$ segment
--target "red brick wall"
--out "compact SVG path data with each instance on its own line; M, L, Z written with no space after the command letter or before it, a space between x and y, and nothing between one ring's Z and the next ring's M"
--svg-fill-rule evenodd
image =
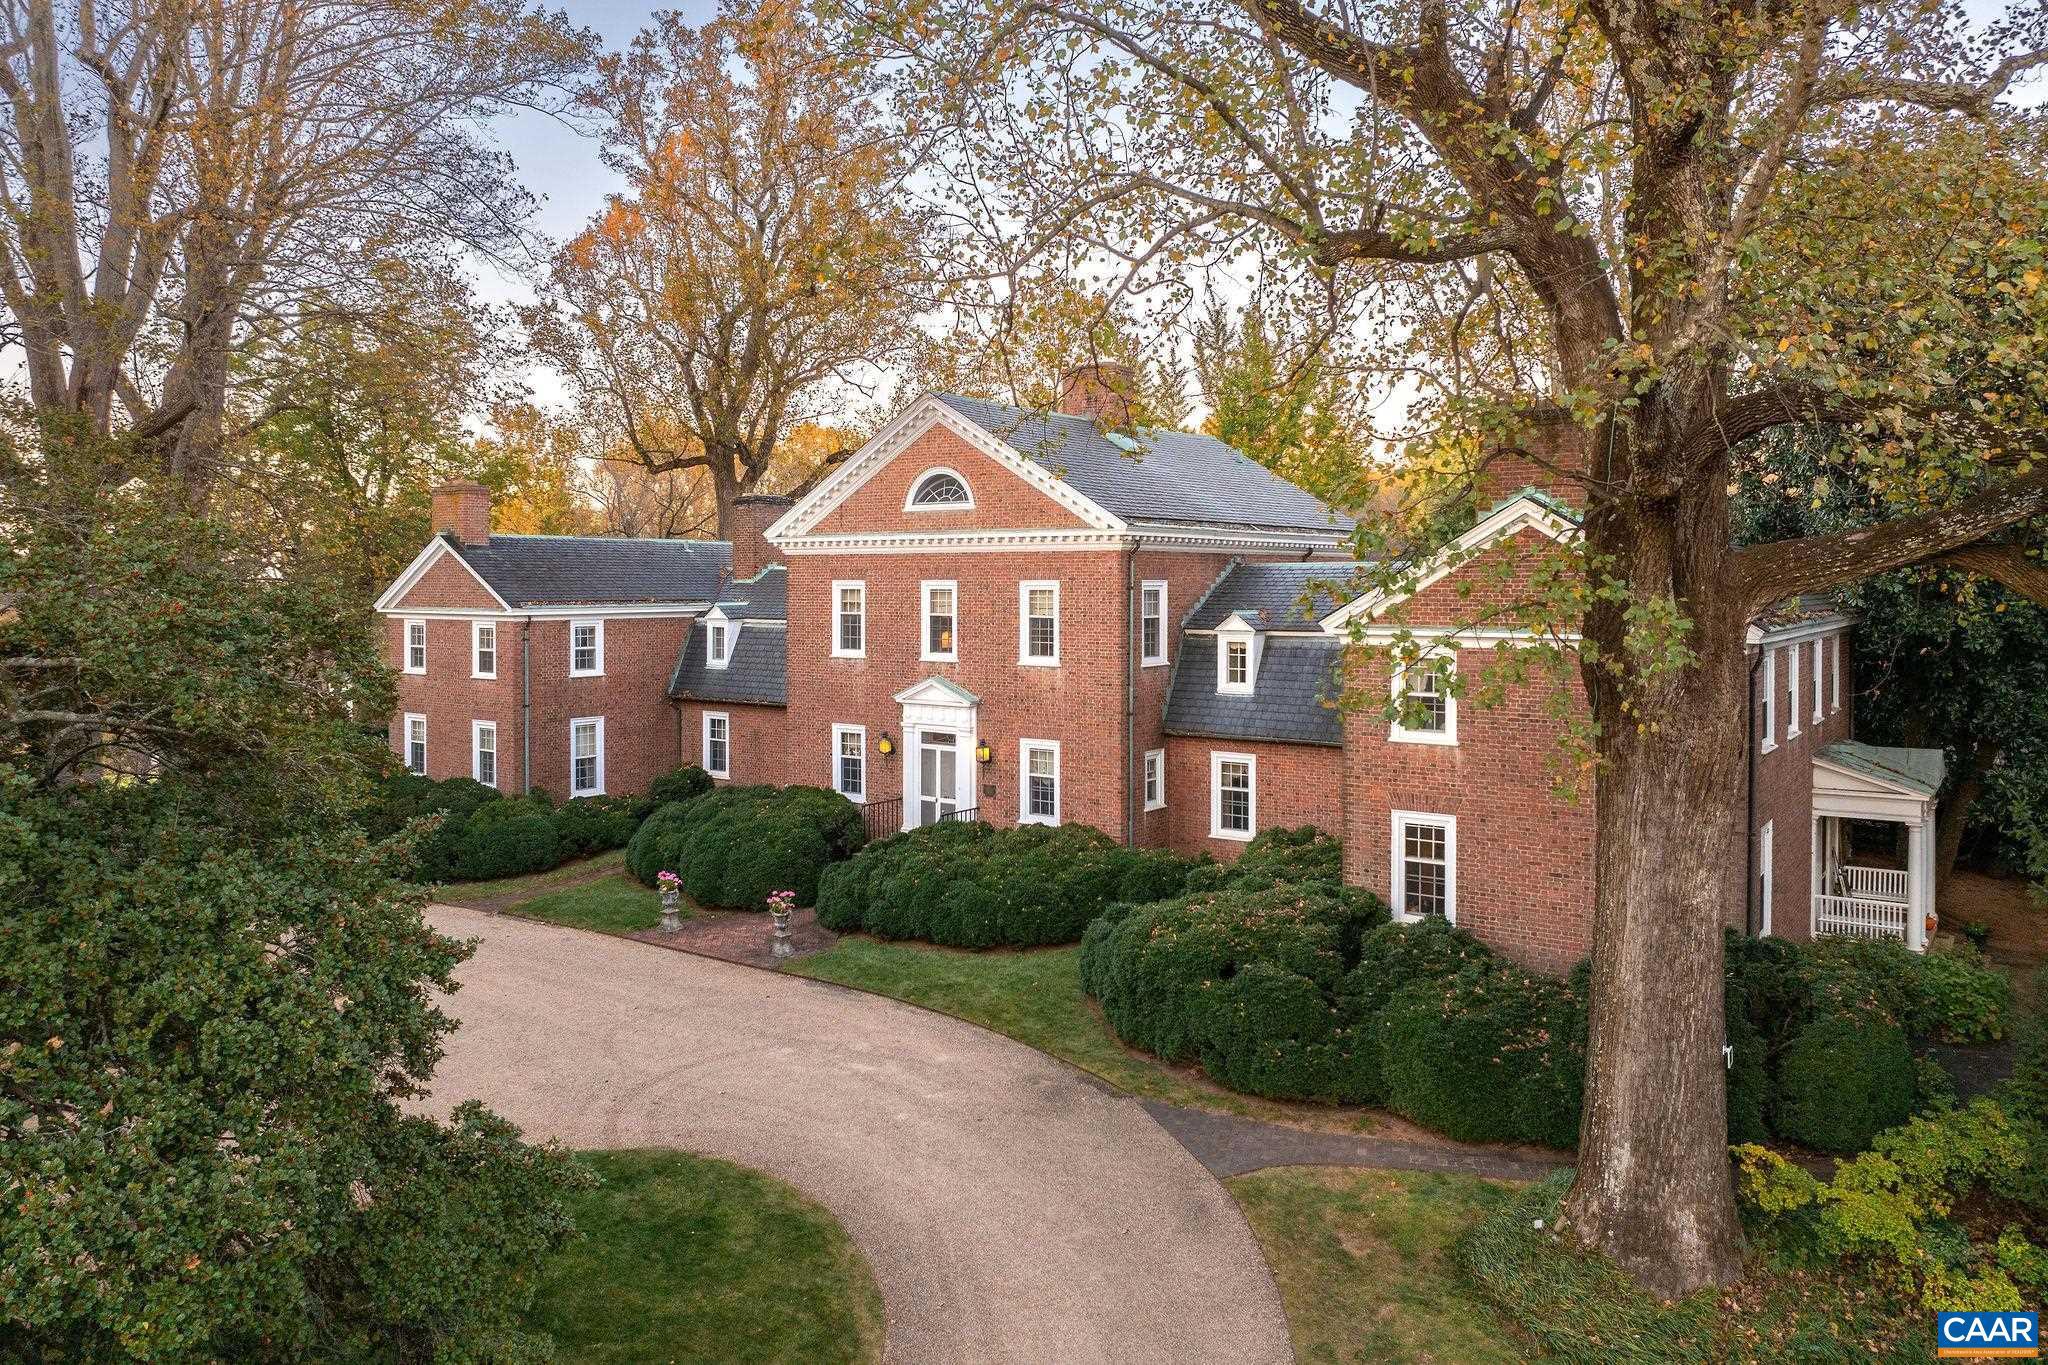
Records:
M1553 793L1559 724L1548 711L1551 683L1533 680L1509 689L1504 706L1484 708L1460 701L1455 746L1393 742L1378 709L1365 706L1347 716L1344 767L1346 798L1343 830L1347 879L1386 899L1392 887L1392 813L1399 810L1456 817L1455 917L1459 926L1530 967L1565 972L1590 950L1594 898L1594 806L1590 782L1583 785L1576 804ZM1382 695L1390 684L1383 660L1360 664L1353 682L1369 696ZM1469 671L1482 667L1487 652L1468 649L1460 661Z
M1552 563L1566 550L1538 530L1526 529L1503 542L1499 542L1388 612L1385 619L1413 625L1466 626L1491 610L1529 600L1528 583L1537 566Z
M736 703L684 701L678 708L680 763L704 766L703 713L725 713L729 718L729 778L713 780L719 785L831 785L823 756L806 768L788 746L789 723L786 708Z
M604 675L596 677L569 677L569 621L560 619L499 618L499 655L496 680L471 679L470 618L429 617L427 673L400 675L390 743L404 757L403 714L416 711L428 717L428 775L437 779L471 774L471 720L497 721L499 789L513 795L522 789L520 716L522 635L531 629L532 781L559 801L569 795L569 725L572 718L604 716L605 790L613 795L643 793L654 778L678 765L674 718L665 691L688 620L683 617L607 618L604 627ZM404 617L392 616L386 622L388 662L402 670ZM421 605L417 589L406 601Z
M400 609L437 608L475 609L495 611L500 609L498 602L469 569L451 551L440 556L415 583L400 602Z
M1149 814L1165 826L1164 845L1187 855L1208 852L1222 862L1234 859L1243 851L1246 841L1212 838L1212 755L1220 752L1251 755L1255 761L1255 831L1311 825L1342 836L1345 768L1343 751L1332 747L1176 736L1165 740L1167 808Z
M1773 934L1795 940L1810 939L1813 843L1812 761L1815 753L1827 744L1850 738L1853 730L1853 661L1847 632L1841 632L1842 695L1839 710L1834 704L1831 656L1824 677L1826 714L1820 725L1812 723L1813 643L1810 639L1793 646L1770 646L1777 654L1775 684L1778 701L1773 751L1761 752L1765 713L1760 700L1755 704L1751 740L1755 764L1755 811L1751 826L1752 860L1760 856L1762 826L1773 824ZM1746 923L1748 899L1744 878L1747 866L1735 869L1731 882L1731 923L1738 927ZM1790 737L1788 721L1792 717L1787 649L1800 650L1798 719L1801 734ZM1760 665L1753 674L1753 690L1760 698L1767 672ZM1756 878L1760 892L1761 872L1748 873Z
M977 529L1078 528L1087 525L1078 516L949 429L937 426L922 434L816 525L815 534ZM971 509L906 511L904 505L913 482L936 465L957 471L966 481L975 504Z
M1178 658L1182 621L1212 587L1232 561L1228 555L1140 551L1136 557L1138 581L1156 580L1168 583L1168 598L1165 622L1168 664L1138 668L1135 719L1135 748L1141 762L1145 751L1169 746L1164 731L1164 714L1172 673L1172 661ZM1175 830L1172 808L1138 814L1138 843L1147 847L1180 847ZM1203 777L1201 790L1206 813L1207 776ZM1206 838L1207 814L1203 815L1202 835ZM1134 658L1138 656L1134 625Z

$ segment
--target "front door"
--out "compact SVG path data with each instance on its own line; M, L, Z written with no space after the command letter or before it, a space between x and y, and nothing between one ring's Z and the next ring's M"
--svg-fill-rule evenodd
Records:
M918 799L914 825L922 826L939 822L958 810L958 737L954 732L934 730L919 732Z

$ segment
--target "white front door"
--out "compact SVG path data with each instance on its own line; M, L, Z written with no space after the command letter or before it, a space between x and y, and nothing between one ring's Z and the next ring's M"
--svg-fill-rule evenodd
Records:
M913 828L936 823L950 816L960 808L958 775L960 751L959 736L950 730L920 730L918 734L917 800L913 817Z

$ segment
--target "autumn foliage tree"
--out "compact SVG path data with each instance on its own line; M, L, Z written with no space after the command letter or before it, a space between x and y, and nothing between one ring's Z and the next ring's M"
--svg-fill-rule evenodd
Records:
M1029 0L875 0L847 17L846 41L893 66L905 125L954 131L945 153L959 223L980 226L992 276L1056 242L1086 241L1115 275L1114 297L1169 297L1216 269L1374 285L1384 363L1426 373L1408 420L1443 448L1546 460L1579 484L1586 506L1575 636L1597 736L1596 903L1589 1075L1577 1179L1562 1209L1567 1234L1671 1296L1735 1277L1742 1246L1725 1147L1721 937L1729 868L1742 866L1746 623L1778 600L1935 559L2038 587L2041 565L2005 532L2048 511L2048 471L2037 466L2047 393L2041 127L2006 99L2016 80L2048 60L2042 13L1975 24L1957 3L1668 4L1649 0ZM1883 474L1887 520L1868 528L1736 548L1731 539L1731 451L1788 425L1831 432L1828 459Z
M528 318L536 348L567 376L578 398L651 473L695 469L708 484L721 529L733 499L762 483L788 434L858 397L911 342L920 220L896 190L906 169L900 149L876 123L865 77L820 47L802 9L780 0L732 7L701 29L665 12L622 53L606 58L581 99L604 123L605 158L631 186L558 253L541 301Z

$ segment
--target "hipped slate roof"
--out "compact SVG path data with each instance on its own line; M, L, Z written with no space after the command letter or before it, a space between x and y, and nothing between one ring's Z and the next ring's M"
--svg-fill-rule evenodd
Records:
M1271 637L1265 642L1252 696L1218 694L1215 636L1183 635L1166 709L1165 731L1172 735L1341 746L1343 725L1340 713L1323 702L1326 697L1334 701L1340 692L1334 673L1345 642L1331 637Z
M1313 629L1321 619L1357 594L1350 587L1366 562L1329 562L1235 563L1192 610L1185 624L1188 629L1212 630L1235 614L1242 614L1253 626L1268 630Z
M448 538L451 548L511 607L610 605L711 601L731 563L730 543L695 540L493 534L486 545L465 545Z
M1066 481L1072 488L1125 521L1159 521L1236 527L1347 533L1352 521L1215 437L1151 428L1140 429L1128 440L1133 449L1120 448L1093 418L1022 409L982 399L940 394L938 400Z
M1941 749L1885 747L1854 741L1838 741L1825 746L1817 752L1817 757L1891 786L1905 789L1927 797L1938 794L1945 774L1945 755Z
M671 698L746 704L787 705L786 661L788 632L782 625L753 621L739 628L726 669L711 669L706 666L706 631L703 621L693 622L669 682L668 694Z

